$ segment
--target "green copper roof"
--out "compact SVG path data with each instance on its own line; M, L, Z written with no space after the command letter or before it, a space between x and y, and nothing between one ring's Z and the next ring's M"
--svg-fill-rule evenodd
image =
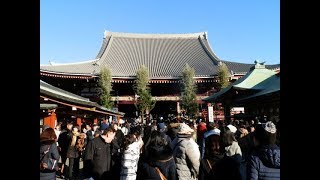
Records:
M49 93L56 94L54 95L64 97L66 98L76 100L83 102L90 102L90 100L88 99L77 95L61 89L51 85L45 82L40 80L40 92L45 91Z
M257 69L256 67L251 71L250 71L244 76L237 81L232 85L235 89L254 89L259 90L264 88L266 83L268 83L268 81L267 79L276 74L276 72L263 68L258 67Z
M40 103L40 110L47 109L54 109L58 107L58 105L56 104L50 104Z
M280 76L276 75L274 75L269 78L268 79L266 83L263 84L265 85L263 90L259 91L259 92L247 97L239 99L238 101L240 101L250 99L252 98L261 96L270 94L275 92L279 92L280 90Z
M96 108L105 112L107 112L114 115L124 116L124 113L122 112L112 110L101 106L95 102L93 102L88 99L69 92L61 89L57 87L51 85L45 82L40 80L40 94L46 95L47 96L52 97L55 99L61 100L74 104L78 104L87 107L92 108Z
M268 78L269 78L276 74L276 72L265 68L265 67L266 66L261 63L256 62L256 66L251 67L250 71L244 76L239 79L217 93L202 100L206 101L210 101L214 100L223 94L227 92L232 88L240 90L250 89L259 90L265 89L266 86L269 82Z

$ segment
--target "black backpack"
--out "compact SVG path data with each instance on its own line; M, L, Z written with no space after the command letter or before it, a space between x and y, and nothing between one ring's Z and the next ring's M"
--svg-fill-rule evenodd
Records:
M50 155L50 151L51 145L48 145L48 146L47 150L41 153L40 154L40 171L57 171L59 167L58 168L57 160L53 159L49 157Z

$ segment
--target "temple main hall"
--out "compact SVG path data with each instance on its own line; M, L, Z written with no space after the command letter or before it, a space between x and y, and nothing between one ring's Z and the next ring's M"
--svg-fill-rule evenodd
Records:
M220 59L214 52L211 45L208 40L208 35L206 32L183 34L143 34L112 32L105 31L102 41L101 48L97 50L97 54L94 59L72 63L57 64L51 63L44 65L40 65L40 80L67 91L89 99L94 102L99 102L98 88L99 74L102 66L106 66L111 70L112 76L112 99L115 103L115 109L125 113L125 117L136 117L137 111L134 105L136 97L133 88L137 70L143 65L148 68L149 73L151 93L156 102L155 108L151 110L151 114L157 116L163 116L168 114L172 114L176 115L180 111L181 79L183 69L187 64L195 70L195 80L197 87L197 100L199 104L199 110L206 108L206 103L201 100L215 94L218 90L217 75L219 64L225 63L230 71L230 81L235 81L246 74L254 64L239 63ZM266 65L267 69L278 71L280 68L280 64Z

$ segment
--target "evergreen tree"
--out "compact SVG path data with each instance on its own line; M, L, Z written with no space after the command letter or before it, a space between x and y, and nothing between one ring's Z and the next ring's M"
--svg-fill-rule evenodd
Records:
M223 62L219 63L218 76L218 86L220 90L226 87L230 84L229 79L229 72L228 68L225 63L221 63Z
M152 98L149 85L149 73L147 68L143 65L142 65L140 69L136 72L136 79L133 88L137 96L137 98L135 104L135 105L137 109L141 114L142 118L142 121L144 118L144 114L149 114L149 113L154 107L156 102Z
M192 68L187 64L183 70L182 75L181 89L182 93L181 100L181 105L184 110L189 117L195 116L198 112L198 106L196 97L196 93L197 89L194 79L193 79L195 75L195 70Z
M105 66L104 65L101 69L99 76L100 77L99 82L100 91L99 89L100 100L100 104L105 107L110 109L113 107L114 103L115 102L111 101L111 96L110 92L112 91L112 77L110 69Z

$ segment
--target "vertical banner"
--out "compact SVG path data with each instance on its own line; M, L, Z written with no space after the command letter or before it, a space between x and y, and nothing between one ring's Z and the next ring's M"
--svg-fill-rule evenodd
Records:
M208 121L210 122L214 122L214 117L213 110L213 106L208 106Z

